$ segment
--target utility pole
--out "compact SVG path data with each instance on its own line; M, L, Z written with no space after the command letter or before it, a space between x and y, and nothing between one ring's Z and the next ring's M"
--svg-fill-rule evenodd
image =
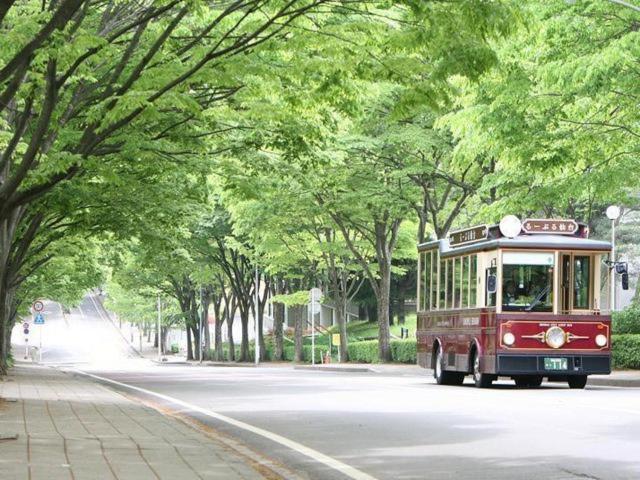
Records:
M161 302L160 295L158 295L157 298L157 321L158 343L158 361L160 362L162 358L162 349L161 320Z
M260 360L260 353L259 324L258 320L259 300L259 274L257 264L255 270L255 284L254 291L255 289L254 308L255 337L255 365L258 365Z

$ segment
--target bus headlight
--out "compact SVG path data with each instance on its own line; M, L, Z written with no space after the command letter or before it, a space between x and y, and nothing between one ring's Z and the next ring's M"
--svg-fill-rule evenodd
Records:
M595 342L598 347L603 347L607 345L607 338L606 336L602 334L598 334L595 338Z
M562 328L555 326L549 328L546 332L545 336L545 340L548 346L555 349L562 347L566 341L566 335Z
M503 343L508 346L512 346L515 342L515 335L510 332L508 332L503 335Z

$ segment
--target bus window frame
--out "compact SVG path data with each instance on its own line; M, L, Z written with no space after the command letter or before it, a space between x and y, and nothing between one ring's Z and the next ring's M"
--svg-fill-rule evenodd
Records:
M523 315L554 314L552 315L570 314L574 313L579 314L589 314L595 312L602 312L601 308L595 308L595 305L601 305L600 292L597 292L596 298L595 276L596 265L602 261L596 263L596 258L601 259L604 254L602 251L594 250L559 250L555 249L533 248L528 249L522 248L504 248L498 250L498 277L497 279L498 287L496 303L496 313L502 313L502 265L503 267L502 254L507 252L554 253L554 278L553 292L554 296L552 312L528 312L508 311L509 314ZM575 309L573 308L566 312L561 312L561 271L560 264L563 254L571 254L571 267L573 271L573 255L584 256L590 256L592 264L590 268L590 286L591 290L590 309ZM485 287L485 299L486 297L486 285Z

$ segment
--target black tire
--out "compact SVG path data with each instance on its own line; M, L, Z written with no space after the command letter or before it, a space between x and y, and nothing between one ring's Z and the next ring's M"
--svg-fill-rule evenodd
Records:
M434 377L438 385L461 385L464 380L464 373L447 371L444 368L444 355L442 350L438 344L438 346L434 356Z
M536 388L540 386L542 382L543 378L542 376L534 375L524 375L520 376L514 377L514 380L517 387L524 388Z
M535 375L530 377L529 382L529 387L536 388L540 387L543 381L543 376L537 375Z
M569 376L567 379L568 384L570 389L584 389L586 385L587 381L587 375L577 375L575 376Z
M473 350L472 360L471 367L474 383L476 387L481 388L489 388L493 381L493 376L485 373L481 373L479 367L479 358L477 350Z

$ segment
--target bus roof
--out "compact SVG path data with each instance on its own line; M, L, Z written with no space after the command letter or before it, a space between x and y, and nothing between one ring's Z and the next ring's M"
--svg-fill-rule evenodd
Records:
M606 241L593 240L585 238L562 235L545 234L525 235L521 234L513 238L502 237L498 238L490 238L472 243L451 247L449 243L449 238L423 243L417 246L419 251L438 248L442 257L458 255L457 254L491 250L502 248L545 249L603 251L607 252L611 250L611 243Z

